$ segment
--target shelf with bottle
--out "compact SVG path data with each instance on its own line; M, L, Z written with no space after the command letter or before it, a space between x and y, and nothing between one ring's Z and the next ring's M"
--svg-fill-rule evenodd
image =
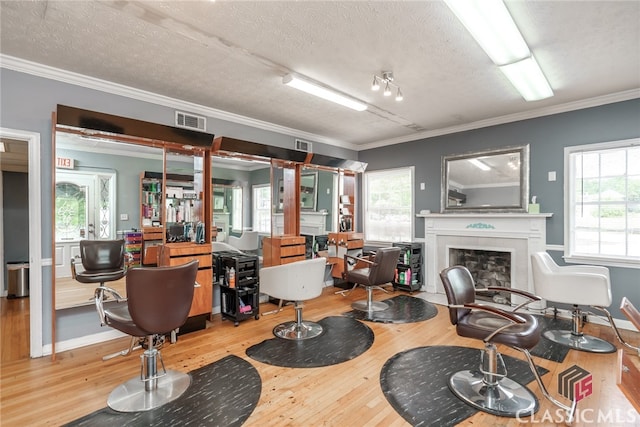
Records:
M353 198L348 195L340 195L339 214L339 228L341 232L345 232L354 231L353 210Z
M141 194L140 198L141 202L141 226L151 226L155 220L156 223L162 219L162 180L157 178L147 177L145 172L141 177Z
M399 242L392 245L401 249L396 269L396 275L393 282L393 287L396 289L405 290L411 292L418 290L422 287L423 282L422 271L422 243L408 242L410 243Z

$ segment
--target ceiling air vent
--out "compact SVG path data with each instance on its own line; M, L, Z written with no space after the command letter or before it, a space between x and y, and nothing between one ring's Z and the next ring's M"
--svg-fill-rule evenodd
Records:
M206 130L206 118L204 117L182 112L176 111L175 115L176 119L176 126L195 130L204 131Z
M308 152L312 152L312 143L307 141L296 139L295 142L295 149L299 151Z

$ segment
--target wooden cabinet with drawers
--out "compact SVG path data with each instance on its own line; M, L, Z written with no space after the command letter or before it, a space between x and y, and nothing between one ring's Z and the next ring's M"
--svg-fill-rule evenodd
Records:
M198 271L191 310L188 317L200 316L210 317L212 311L213 283L212 263L211 244L197 244L189 242L182 243L168 243L161 246L159 261L161 266L172 266L184 264L196 259L199 261Z
M273 237L266 237L262 239L263 251L263 265L266 266L280 265L305 259L305 236L275 236Z

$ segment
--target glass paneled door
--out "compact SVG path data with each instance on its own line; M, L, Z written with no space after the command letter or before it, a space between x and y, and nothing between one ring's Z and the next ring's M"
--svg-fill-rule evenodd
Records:
M67 277L71 276L70 265L70 260L79 255L79 240L110 239L115 239L115 173L74 171L56 171L55 203L56 277Z

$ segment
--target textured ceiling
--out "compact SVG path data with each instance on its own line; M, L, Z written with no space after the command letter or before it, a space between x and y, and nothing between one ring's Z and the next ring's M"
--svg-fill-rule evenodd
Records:
M219 1L161 1L1 1L0 52L6 55L113 82L292 129L322 141L358 149L415 139L451 129L544 114L608 99L640 97L640 1L506 1L510 11L555 91L554 98L526 103L441 1ZM356 112L283 86L281 77L290 72L300 73L366 102L371 107L365 112ZM406 99L399 103L370 90L373 75L392 69Z

